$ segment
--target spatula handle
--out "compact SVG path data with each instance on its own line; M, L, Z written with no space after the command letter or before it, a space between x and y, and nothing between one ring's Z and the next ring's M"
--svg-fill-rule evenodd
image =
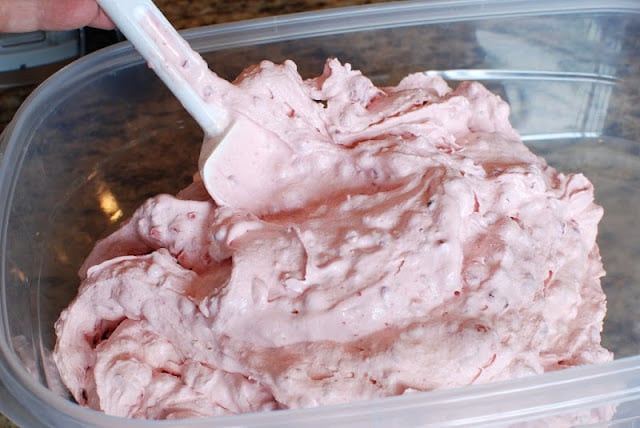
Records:
M211 91L207 83L211 83L212 75L205 61L189 45L169 22L151 0L98 0L99 4L127 38L147 61L149 65L179 100L185 108L195 119L208 135L219 135L228 125L227 112L208 99Z

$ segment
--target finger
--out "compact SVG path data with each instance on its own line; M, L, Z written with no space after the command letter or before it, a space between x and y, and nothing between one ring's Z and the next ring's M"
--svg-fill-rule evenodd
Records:
M55 1L45 0L31 0L40 4L39 30L65 30L79 28L88 25L106 29L114 28L114 25L98 5L95 0L59 0Z
M96 28L110 30L115 28L115 24L113 22L100 7L99 10L98 15L90 22L86 25Z
M31 31L37 29L39 14L37 8L37 2L32 0L5 0L0 2L0 31L5 32L16 32Z
M57 31L74 29L89 25L105 29L111 29L115 26L94 0L1 0L0 5L0 32L23 32L39 30Z

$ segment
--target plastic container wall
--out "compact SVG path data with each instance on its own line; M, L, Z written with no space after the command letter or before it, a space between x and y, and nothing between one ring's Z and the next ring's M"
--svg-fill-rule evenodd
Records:
M217 73L232 80L244 67L266 58L275 62L293 58L305 78L320 74L326 57L335 56L371 77L377 85L395 84L407 73L431 71L452 80L480 79L512 105L512 121L531 147L563 171L581 170L595 183L597 200L605 207L599 242L608 274L603 283L610 304L602 341L618 356L615 362L511 381L316 409L183 421L184 426L550 426L554 424L628 426L640 423L640 277L640 228L635 213L640 207L640 108L636 102L640 86L640 71L632 61L640 44L640 4L635 1L490 1L465 1L403 2L268 19L191 30L184 33ZM174 193L189 183L196 167L202 132L128 44L122 44L87 57L56 74L35 91L3 134L0 174L0 372L0 409L26 426L162 426L170 423L115 419L74 405L67 397L49 357L54 343L53 322L77 292L77 269L95 241L115 229L145 198L161 192Z

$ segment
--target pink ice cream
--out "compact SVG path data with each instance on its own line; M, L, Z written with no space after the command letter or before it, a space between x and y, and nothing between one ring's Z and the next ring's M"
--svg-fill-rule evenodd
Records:
M78 295L55 324L58 340L54 356L64 382L78 402L110 414L140 418L176 418L314 406L468 385L541 373L613 358L599 343L606 302L599 281L604 272L596 242L597 227L604 210L593 202L593 185L581 174L562 175L526 148L508 121L509 106L478 83L463 83L453 90L442 79L413 73L394 87L380 88L351 67L329 59L321 76L303 81L290 60L279 66L266 61L245 71L231 84L211 75L207 84L212 94L243 123L213 154L201 177L175 197L163 194L149 200L116 232L98 243L80 270L82 281Z

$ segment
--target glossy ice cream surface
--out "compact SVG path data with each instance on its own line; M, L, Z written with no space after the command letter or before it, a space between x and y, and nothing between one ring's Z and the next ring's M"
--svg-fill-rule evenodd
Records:
M561 174L528 150L508 122L509 106L478 83L463 83L453 90L442 79L414 73L391 88L377 88L363 75L332 58L320 76L303 81L292 62L276 65L267 61L246 70L231 84L213 75L206 77L213 98L225 105L241 124L211 155L207 170L177 196L159 195L147 201L118 231L98 243L80 270L82 282L78 295L56 324L58 340L54 356L64 382L79 403L116 415L145 418L176 418L312 406L460 386L527 375L611 359L613 355L599 345L606 301L599 282L604 272L596 242L597 227L603 211L593 200L593 186L582 174Z

